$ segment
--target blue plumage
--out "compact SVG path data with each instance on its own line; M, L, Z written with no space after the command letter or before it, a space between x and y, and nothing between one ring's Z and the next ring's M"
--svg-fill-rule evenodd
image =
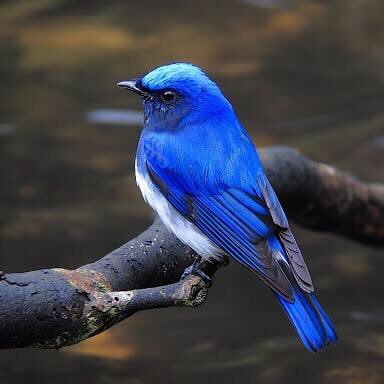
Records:
M263 171L262 166L252 141L240 123L232 107L216 85L198 68L190 64L176 63L155 69L141 79L119 83L123 87L140 94L144 101L145 124L139 144L136 161L136 175L138 184L146 201L156 210L166 226L204 258L219 261L229 255L254 272L270 287L290 319L306 347L312 351L318 350L337 339L331 322L314 296L311 278L278 199Z
M297 331L300 338L307 349L313 352L320 350L327 345L337 341L337 335L333 325L328 316L322 308L313 292L309 293L304 292L292 279L291 281L293 296L293 302L289 301L277 292L273 292L284 311ZM276 237L269 238L270 246L280 253L285 254L283 247ZM286 275L290 275L290 271L286 271Z

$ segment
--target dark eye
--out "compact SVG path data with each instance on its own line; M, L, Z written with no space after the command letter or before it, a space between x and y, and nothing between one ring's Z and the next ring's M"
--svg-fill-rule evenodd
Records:
M161 93L161 99L165 102L169 102L173 101L176 97L176 96L175 92L168 90Z

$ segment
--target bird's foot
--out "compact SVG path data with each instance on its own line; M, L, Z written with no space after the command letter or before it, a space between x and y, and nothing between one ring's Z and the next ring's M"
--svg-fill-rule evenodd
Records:
M190 275L195 275L201 277L202 279L209 288L212 284L212 280L199 266L201 258L196 258L192 265L191 265L185 269L181 277L181 281L182 280L186 278Z

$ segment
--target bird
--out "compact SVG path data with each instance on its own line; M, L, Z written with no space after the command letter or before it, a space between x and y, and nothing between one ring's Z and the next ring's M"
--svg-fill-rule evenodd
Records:
M255 146L247 132L240 122L231 104L225 97L217 84L200 68L192 64L175 62L157 67L141 77L116 83L119 87L138 94L142 99L144 114L144 123L138 145L135 163L136 181L145 201L155 210L166 227L180 240L192 248L199 256L183 275L196 274L209 279L199 268L199 259L220 264L231 258L252 271L268 286L288 317L305 347L311 352L320 351L327 345L335 343L338 338L332 322L315 296L311 276L292 232L286 215L265 173Z

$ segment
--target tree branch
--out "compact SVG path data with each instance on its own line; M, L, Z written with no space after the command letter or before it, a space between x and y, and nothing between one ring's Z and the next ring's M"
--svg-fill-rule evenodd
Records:
M302 226L316 230L335 233L366 244L384 246L384 185L376 183L362 183L351 176L328 165L314 162L303 156L297 151L283 147L273 147L259 151L267 174L290 218Z
M163 307L182 306L197 306L207 298L207 286L199 277L191 276L179 282L180 276L185 268L191 264L195 256L192 250L181 243L165 229L158 218L146 231L96 262L81 267L75 270L49 269L22 273L0 274L0 348L31 347L57 348L77 343L102 331L140 310ZM289 216L305 227L337 233L361 242L378 246L384 246L384 185L363 183L329 166L311 161L292 149L280 147L259 150L267 174ZM212 277L218 267L204 262L201 266L206 273Z

